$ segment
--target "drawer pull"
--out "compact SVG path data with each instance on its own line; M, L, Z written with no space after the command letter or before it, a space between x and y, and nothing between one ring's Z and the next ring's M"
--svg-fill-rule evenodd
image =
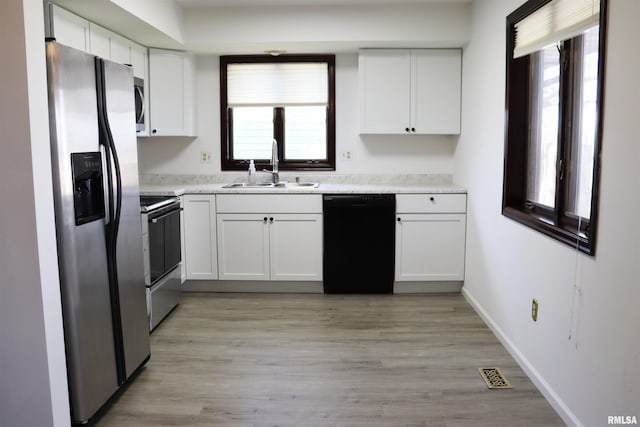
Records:
M435 198L434 197L430 197L429 199L431 202L435 202Z

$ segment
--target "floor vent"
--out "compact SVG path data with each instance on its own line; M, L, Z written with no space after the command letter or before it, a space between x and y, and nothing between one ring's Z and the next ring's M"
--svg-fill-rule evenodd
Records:
M486 384L489 389L511 389L512 387L509 381L503 373L500 368L496 367L491 367L487 368L478 368L478 370L484 380Z

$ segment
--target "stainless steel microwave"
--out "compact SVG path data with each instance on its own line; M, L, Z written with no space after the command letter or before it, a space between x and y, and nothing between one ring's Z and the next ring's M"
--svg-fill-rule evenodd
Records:
M144 84L144 80L138 77L134 77L134 90L135 104L136 126L136 131L141 132L145 130L145 103Z

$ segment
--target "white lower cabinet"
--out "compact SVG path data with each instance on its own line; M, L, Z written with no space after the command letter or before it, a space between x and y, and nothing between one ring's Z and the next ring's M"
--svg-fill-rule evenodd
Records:
M184 218L184 261L187 280L218 280L216 233L216 200L214 195L185 195L183 200Z
M218 234L217 238L219 250L218 255L218 262L220 269L219 276L220 280L269 280L269 232L267 224L267 215L251 214L217 214L217 221Z
M322 199L320 195L218 195L217 229L219 280L322 281Z
M183 199L184 207L184 263L188 280L303 282L322 282L323 228L321 195L219 194L215 195L185 195ZM395 281L401 285L400 291L423 291L431 288L414 287L437 282L463 282L464 276L466 221L466 194L397 194L396 199L396 232Z
M272 280L297 281L322 280L322 214L239 214L217 214L219 280Z
M313 280L317 281L322 280L322 214L278 214L273 216L274 222L269 224L270 250L270 275L272 280L293 280L308 281Z
M466 194L439 195L397 195L396 236L396 259L395 278L396 282L445 281L462 281L464 277L464 267L466 224Z
M395 281L460 281L464 279L465 227L465 214L398 214L396 228L396 264Z

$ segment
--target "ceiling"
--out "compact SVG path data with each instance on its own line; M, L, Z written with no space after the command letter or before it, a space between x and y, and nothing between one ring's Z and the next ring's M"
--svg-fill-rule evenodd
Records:
M203 7L245 7L268 6L310 6L345 5L398 4L414 4L437 3L471 3L472 0L175 0L182 8Z

